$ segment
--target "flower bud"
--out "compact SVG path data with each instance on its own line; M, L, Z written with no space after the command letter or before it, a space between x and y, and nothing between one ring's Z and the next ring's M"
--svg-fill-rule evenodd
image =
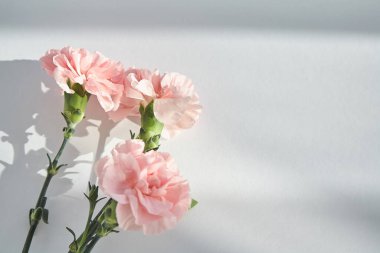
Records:
M98 186L94 185L91 185L90 181L88 184L88 194L84 194L86 197L90 202L91 203L95 206L98 200Z

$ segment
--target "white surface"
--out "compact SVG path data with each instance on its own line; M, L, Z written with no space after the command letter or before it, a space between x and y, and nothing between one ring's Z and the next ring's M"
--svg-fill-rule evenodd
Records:
M70 23L65 26L53 20L51 26L38 27L41 17L27 25L34 15L26 16L23 22L9 14L0 28L0 104L0 172L0 215L2 219L0 231L1 252L20 252L28 229L27 212L34 204L43 180L37 172L46 166L45 152L56 152L61 138L60 131L64 123L59 113L63 102L57 86L41 69L37 60L47 49L69 45L102 51L106 56L120 60L127 66L133 65L182 72L192 78L200 95L204 110L199 123L173 140L163 143L162 149L173 154L181 168L183 175L190 181L194 198L201 203L185 217L176 229L160 236L146 237L139 233L125 232L113 235L100 242L93 252L168 252L315 253L329 252L340 253L376 253L380 251L380 122L379 118L380 98L380 40L375 25L370 29L362 22L363 30L372 30L371 35L354 28L351 32L327 32L322 25L316 30L258 30L248 24L233 28L223 28L223 23L217 26L167 27L161 23L159 28L112 26L112 22L106 24L107 30L88 25L82 27ZM48 192L49 225L40 224L30 252L66 252L71 236L63 227L68 226L78 232L82 231L87 213L87 204L82 194L90 178L93 161L119 141L129 137L128 129L137 127L126 121L116 125L108 121L93 100L89 108L87 121L81 125L61 160L72 166L55 178ZM373 10L364 3L353 5ZM36 8L36 16L44 12ZM71 158L80 155L75 161L71 163ZM65 10L56 14L61 17ZM8 9L15 10L15 4Z

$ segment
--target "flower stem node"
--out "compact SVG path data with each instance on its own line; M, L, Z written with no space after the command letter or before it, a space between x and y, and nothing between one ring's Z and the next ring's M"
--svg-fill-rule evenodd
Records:
M140 132L137 138L143 140L145 144L144 152L145 151L146 152L152 150L157 150L159 147L159 143L161 135L164 125L155 117L154 112L154 100L153 100L145 107L141 104L139 109L141 116L141 125Z
M35 209L31 209L30 212L30 223L31 223L41 220L43 211L43 208L41 207L39 207Z
M47 156L49 161L49 165L47 169L48 175L54 176L55 175L58 173L59 169L65 166L67 166L67 164L62 164L57 166L57 160L54 160L53 163L48 153Z
M62 114L64 117L67 124L67 128L64 127L65 137L70 138L72 135L77 124L82 121L85 116L85 112L86 108L90 95L89 93L85 91L84 87L78 83L71 83L70 80L66 80L68 85L75 93L70 93L64 92L64 111Z

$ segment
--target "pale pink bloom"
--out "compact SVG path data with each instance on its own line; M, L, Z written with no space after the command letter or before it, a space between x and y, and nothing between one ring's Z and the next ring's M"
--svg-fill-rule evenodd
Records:
M68 85L67 82L69 79L71 83L78 83L84 86L84 87L87 92L96 96L100 104L105 111L117 110L124 89L123 80L124 70L121 63L109 59L98 52L91 52L83 48L77 49L69 47L66 47L59 50L55 49L49 50L40 60L44 69L46 70L49 75L53 76L60 87L67 93L75 93Z
M124 143L117 145L112 151L111 155L106 156L99 160L96 171L101 189L105 193L118 202L116 210L116 214L119 227L125 230L141 230L146 234L156 234L174 227L178 221L186 212L190 205L191 201L188 182L180 176L177 166L172 158L169 154L155 151L143 152L144 148L144 142L140 140L129 140Z
M154 109L155 115L164 125L163 136L169 138L173 136L182 129L186 129L192 127L198 119L201 111L201 107L198 95L195 90L191 80L182 74L174 73L167 73L162 75L157 71L152 72L145 69L130 68L126 71L124 80L125 88L118 111L110 112L110 118L116 121L126 117L136 122L140 120L139 107L142 103L144 106L154 99Z

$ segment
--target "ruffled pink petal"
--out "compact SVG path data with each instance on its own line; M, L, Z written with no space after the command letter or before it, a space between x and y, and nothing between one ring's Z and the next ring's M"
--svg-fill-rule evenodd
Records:
M145 196L139 191L137 191L138 195L139 202L140 202L142 206L144 206L147 211L151 214L156 215L164 215L170 211L170 210L173 206L173 204L162 199L154 198L149 196Z
M163 122L165 127L168 131L174 133L169 133L170 135L174 135L176 130L191 128L195 124L198 119L201 112L201 107L197 102L192 102L190 98L162 98L160 99L156 99L154 105L155 115L159 121Z
M124 88L124 70L121 64L107 58L98 52L92 53L85 49L77 49L69 47L66 47L59 50L49 50L41 59L42 66L47 72L55 78L57 83L66 92L71 93L75 92L66 85L68 80L72 83L78 83L83 85L86 91L98 97L98 100L102 107L106 111L112 111L118 109Z
M73 94L74 92L71 88L70 89L67 83L67 80L71 79L71 73L65 70L61 70L60 68L56 68L53 74L54 78L56 79L57 83L61 88L63 91L68 93Z
M193 84L192 83L191 79L190 79L184 75L178 73L172 72L170 73L166 73L163 77L161 81L161 86L162 90L161 95L162 98L179 97L192 97L195 93Z
M152 83L148 80L142 79L144 80L138 81L136 81L131 83L132 87L136 89L138 91L142 93L143 95L151 97L155 97L156 96L154 88Z
M44 56L40 58L41 64L42 62L42 67L46 70L48 74L52 76L54 71L56 67L56 66L53 62L53 58L58 54L59 50L53 49L52 49L48 51Z
M135 218L132 212L129 204L122 204L118 203L116 209L116 214L119 227L125 230L140 230L142 226L138 226L135 222Z
M131 209L132 212L135 218L135 223L138 225L142 225L151 223L155 221L161 217L155 215L149 214L146 210L139 202L137 196L129 196L129 201Z
M153 235L161 233L165 231L166 230L174 228L177 223L177 220L175 216L170 216L172 217L165 217L159 220L154 221L149 224L144 224L143 227L143 233L146 235Z
M102 84L92 79L87 82L85 87L86 87L87 92L96 96L101 106L106 112L111 111L114 107L115 105L113 100L112 99L110 92L108 92L108 88L103 86Z
M139 155L143 153L145 144L142 140L138 139L132 139L134 140L130 140L123 143L118 144L115 148L116 151L120 153L130 153L136 156L137 155Z

